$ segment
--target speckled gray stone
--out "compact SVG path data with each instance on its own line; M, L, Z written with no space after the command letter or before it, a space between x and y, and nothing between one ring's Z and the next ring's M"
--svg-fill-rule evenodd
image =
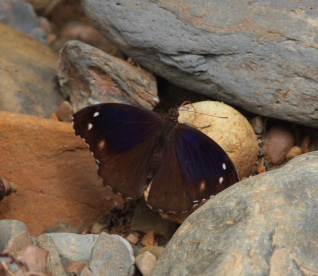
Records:
M104 232L102 232L96 242L92 250L92 254L91 259L88 266L90 270L94 276L132 276L135 270L134 267L134 260L133 251L128 241L121 237L117 235L110 235ZM87 268L83 273L83 275L87 275Z
M318 152L312 152L295 158L282 168L249 178L236 184L225 190L210 200L185 220L173 237L164 251L160 256L151 275L154 276L171 275L175 276L200 275L222 276L226 275L255 276L265 275L294 276L311 276L318 275L318 263L316 259L318 252L318 246L316 242L318 231Z
M318 128L318 58L316 16L318 12L318 2L314 0L291 1L287 0L251 1L247 0L237 1L210 0L174 1L128 0L109 1L99 0L82 0L85 10L94 25L131 57L144 67L177 85L210 96L214 99L238 106L260 115L282 119Z
M45 44L48 44L48 42L45 31L41 25L39 20L31 4L26 1L22 0L0 0L0 22L1 22L26 34L36 39Z
M10 220L4 219L6 220L0 220L0 253L3 252L8 241L14 237L18 236L20 233L24 232L28 232L27 226L22 222L20 221L14 220Z
M64 267L60 258L58 250L55 244L53 239L47 234L41 234L36 240L36 245L40 247L49 251L49 255L47 265L47 270L51 276L69 276L69 275L64 268Z
M50 233L49 235L53 240L55 244L60 255L70 260L76 261L85 260L89 260L91 256L91 251L97 240L99 235L90 234L86 235L75 234L71 233Z

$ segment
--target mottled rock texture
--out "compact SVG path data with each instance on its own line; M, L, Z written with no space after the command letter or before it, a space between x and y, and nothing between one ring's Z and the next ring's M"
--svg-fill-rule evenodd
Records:
M276 275L285 276L308 275L313 276L318 274L318 265L316 258L318 253L317 238L318 220L317 216L318 208L318 151L299 156L280 169L253 177L236 184L225 190L209 201L186 219L170 241L164 252L160 256L153 271L151 276L172 275L211 275L215 276L232 275L251 276L268 275L272 276Z
M318 2L314 0L296 1L283 0L279 1L233 1L212 0L178 1L122 0L114 1L92 0L82 0L86 12L95 26L111 39L125 52L144 67L178 85L258 114L290 121L318 128L318 110L317 106L318 94L318 75L317 22Z
M53 112L57 109L62 102L63 98L59 90L57 76L57 72L58 54L47 46L21 32L0 23L0 110L23 113L43 117L49 118Z
M96 48L84 43L77 41L68 41L60 52L59 71L58 73L61 90L65 97L69 97L74 110L77 111L87 105L108 102L126 103L151 109L158 103L156 80L152 74L141 68L130 64L118 58L112 56Z
M102 214L114 207L113 194L103 186L97 175L95 162L83 140L75 136L72 124L45 119L23 114L4 112L0 113L0 175L16 184L18 192L0 201L0 219L13 219L23 221L28 227L30 234L34 236L41 234L46 227L55 225L60 221L67 222L79 227L79 231L83 231L88 224L95 220ZM118 202L123 202L117 195Z

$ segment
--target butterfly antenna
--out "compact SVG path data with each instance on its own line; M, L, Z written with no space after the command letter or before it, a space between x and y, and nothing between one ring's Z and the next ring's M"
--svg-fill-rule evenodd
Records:
M223 118L227 119L228 117L219 116L203 113L199 112L198 113L195 109L192 103L193 102L187 101L186 101L182 103L179 109L181 109L181 107L188 103L188 104L192 104L191 105L194 110L195 111L187 110L180 110L182 111L193 112L198 114L207 115L205 116L210 116L218 118Z

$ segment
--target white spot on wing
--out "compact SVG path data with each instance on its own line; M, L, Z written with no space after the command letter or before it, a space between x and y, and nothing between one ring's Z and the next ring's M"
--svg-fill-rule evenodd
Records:
M223 180L224 180L223 177L220 177L219 180L219 184L222 184Z
M99 114L99 112L95 112L93 115L93 117L97 117Z
M90 122L88 125L88 130L90 130L94 127L93 126Z
M224 163L223 162L222 167L225 171L226 169L226 164Z

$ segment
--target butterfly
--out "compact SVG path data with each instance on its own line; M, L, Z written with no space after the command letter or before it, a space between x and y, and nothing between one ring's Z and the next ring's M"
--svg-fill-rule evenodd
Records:
M110 186L115 193L120 193L124 198L135 200L142 196L146 187L151 184L146 202L152 210L178 214L191 211L193 207L239 181L239 177L236 168L227 154L217 143L194 127L178 122L179 112L177 108L173 108L168 111L168 115L164 117L152 111L131 105L114 103L105 103L89 106L84 108L73 115L73 122L75 133L86 141L98 165L98 174L103 180L104 185Z

